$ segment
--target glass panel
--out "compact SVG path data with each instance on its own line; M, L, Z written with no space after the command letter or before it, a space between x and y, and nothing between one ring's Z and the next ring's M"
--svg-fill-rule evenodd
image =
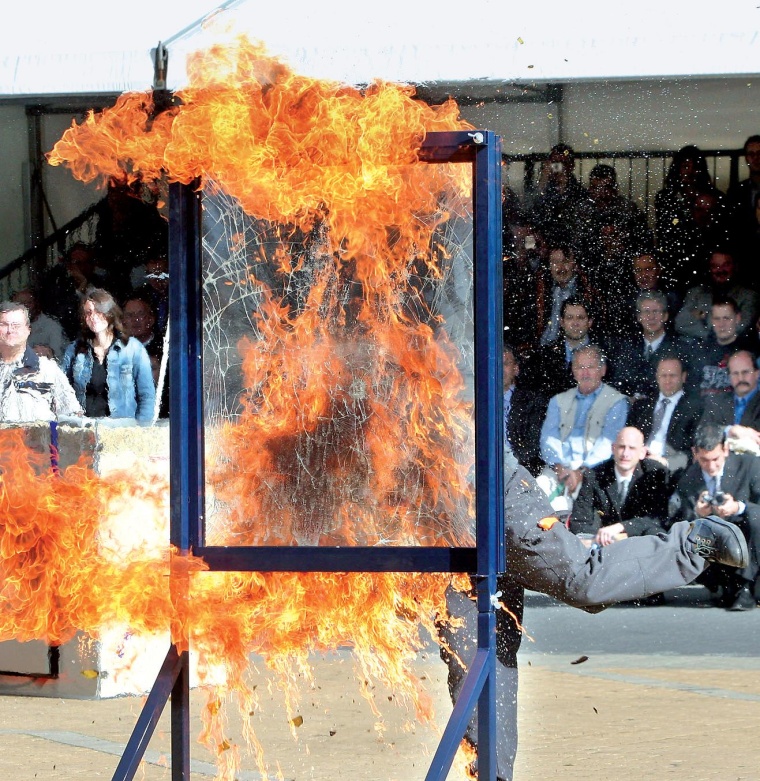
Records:
M204 194L203 227L204 366L207 512L207 545L474 545L473 310L471 164L420 163L394 168L392 175L435 185L439 191L424 195L394 225L373 225L370 209L353 219L325 214L305 226L278 224L250 216L236 200L210 186Z

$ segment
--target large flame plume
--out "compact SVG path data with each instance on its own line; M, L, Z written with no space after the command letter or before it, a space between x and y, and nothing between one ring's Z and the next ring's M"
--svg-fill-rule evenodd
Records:
M297 272L303 260L289 254L289 239L296 235L319 236L311 283L304 301L295 307L257 279L265 298L255 314L256 333L240 340L245 390L241 413L221 426L207 483L222 510L208 536L216 544L472 544L473 499L470 482L471 408L464 400L459 351L415 280L440 278L447 249L435 237L453 212L467 213L471 172L466 166L418 164L419 147L428 132L467 129L452 101L435 108L413 99L412 88L378 82L362 90L298 76L243 38L233 47L216 47L191 57L189 86L178 94L179 104L155 116L151 93L122 95L114 107L69 128L48 158L53 165L66 164L81 181L177 181L230 195L252 218L272 224L282 239L276 260L283 275ZM308 653L351 644L361 669L360 680L377 680L390 686L425 719L430 716L428 703L409 667L421 646L420 625L435 635L434 615L445 612L443 593L448 577L398 574L207 573L192 557L173 567L190 570L187 598L171 596L154 572L142 581L143 596L126 619L140 628L170 625L180 646L188 641L208 664L223 663L244 712L253 710L244 675L249 654L258 653L287 681L308 672ZM102 602L125 599L110 589L84 596L91 588L76 549L65 561L73 568L67 592L94 613L59 613L60 632L76 627L96 633ZM82 496L82 516L92 520L107 514L109 493L102 484ZM216 693L210 696L204 740L212 746L226 746ZM53 506L45 532L55 544L67 501ZM137 564L117 574L117 589L136 587L143 575ZM46 584L51 600L61 593L56 563ZM233 778L234 752L221 758L220 777ZM33 626L25 636L54 637L47 626ZM70 482L37 477L50 483L53 496ZM16 636L21 629L10 620L5 633Z

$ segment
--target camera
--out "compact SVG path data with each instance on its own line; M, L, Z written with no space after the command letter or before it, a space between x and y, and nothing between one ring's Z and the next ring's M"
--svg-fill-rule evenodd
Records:
M704 502L711 505L716 506L720 506L725 503L727 498L725 492L718 491L713 495L706 494L703 498Z
M561 162L552 162L550 166L550 170L554 173L560 173L564 171L564 164Z

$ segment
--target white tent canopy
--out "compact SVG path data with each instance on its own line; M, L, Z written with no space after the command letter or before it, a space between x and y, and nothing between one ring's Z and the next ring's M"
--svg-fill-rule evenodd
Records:
M264 42L272 53L282 57L301 73L353 83L364 83L376 78L417 83L483 80L498 82L537 82L687 76L747 75L757 73L760 60L760 10L756 0L727 0L704 13L691 0L638 0L634 3L613 5L606 0L535 0L531 3L487 0L466 5L445 0L435 5L389 0L381 4L346 4L344 0L326 0L316 3L297 0L285 6L260 0L232 0L219 6L211 0L185 0L181 3L158 3L154 0L133 0L117 7L94 0L72 0L67 4L46 0L16 5L12 20L0 32L0 97L111 92L148 89L154 76L150 50L160 39L169 42L169 88L181 87L184 80L184 58L188 52L239 33Z

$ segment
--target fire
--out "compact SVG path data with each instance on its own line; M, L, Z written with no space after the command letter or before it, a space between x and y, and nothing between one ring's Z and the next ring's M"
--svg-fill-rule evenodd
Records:
M269 262L282 277L309 271L308 291L296 305L257 277L233 282L260 286L265 298L253 315L255 332L239 341L245 392L239 416L215 422L207 461L208 487L216 509L208 535L210 544L361 545L392 544L473 545L472 414L460 368L462 357L442 315L428 298L429 286L441 283L449 256L439 231L453 217L467 215L470 186L468 166L419 164L419 148L428 132L466 129L453 100L435 108L413 99L413 88L378 81L363 90L299 76L244 38L234 47L215 47L192 56L189 84L174 107L154 117L151 93L121 96L114 107L69 128L48 157L52 165L66 164L81 181L200 182L206 191L234 198L249 217L267 224L278 240ZM170 626L179 645L190 643L206 665L224 664L228 689L237 692L242 712L253 711L254 693L245 685L249 654L260 654L286 683L309 674L308 654L349 644L355 651L361 681L377 680L394 688L396 701L413 705L420 719L431 718L429 701L409 667L421 647L420 626L435 636L434 616L445 613L444 590L450 577L413 574L209 573L197 559L163 556L161 569L142 559L102 575L96 522L136 487L134 480L100 481L81 464L58 481L31 467L19 475L18 486L42 484L42 524L0 542L6 573L22 565L24 545L39 544L44 570L18 579L13 621L5 631L14 636L62 638L75 627L93 632L113 612L139 631ZM220 777L231 778L237 753L227 751L218 693L210 694L202 739L220 753ZM171 597L165 583L172 566L187 568L188 598ZM70 506L76 509L82 528L72 543L62 521ZM295 237L311 237L309 253L292 253ZM22 609L32 604L38 618L23 626ZM237 232L228 238L230 252L246 244ZM160 506L160 486L150 483L151 498ZM263 766L255 734L247 734Z

